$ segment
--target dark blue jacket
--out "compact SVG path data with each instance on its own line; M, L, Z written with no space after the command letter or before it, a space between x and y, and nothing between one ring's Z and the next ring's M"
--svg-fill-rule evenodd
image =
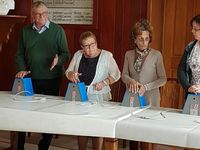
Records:
M188 62L191 51L196 43L197 42L196 40L191 42L186 46L186 47L183 55L181 59L180 63L178 67L178 71L177 76L178 74L178 80L181 84L183 88L187 91L187 90L191 85L190 80L191 82L191 70L189 66L189 62Z

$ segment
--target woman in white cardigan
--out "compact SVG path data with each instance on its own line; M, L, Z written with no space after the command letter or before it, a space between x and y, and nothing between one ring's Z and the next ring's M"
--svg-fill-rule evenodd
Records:
M87 89L88 98L89 100L100 101L106 100L107 101L112 99L111 94L111 90L109 85L110 85L119 80L120 76L120 71L115 60L114 59L112 53L108 51L101 49L100 50L97 46L97 42L96 37L92 32L88 31L82 33L79 40L82 49L77 51L74 55L70 63L68 68L65 73L67 78L71 81L74 82L85 82ZM103 138L92 138L93 145L93 149L98 150L102 150ZM78 137L79 150L86 150L87 146L87 137Z

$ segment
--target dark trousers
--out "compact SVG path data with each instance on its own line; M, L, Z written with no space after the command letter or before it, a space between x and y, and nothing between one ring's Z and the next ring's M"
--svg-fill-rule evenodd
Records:
M129 141L129 150L143 150L150 149L148 147L150 146L149 143L134 141Z
M39 143L38 146L38 150L48 150L49 147L52 139L53 137L53 135L51 134L42 133L42 138ZM23 132L18 132L18 143L17 150L24 150L25 138L25 134L27 133Z
M136 141L129 141L129 150L138 150L138 142Z
M44 79L40 80L32 79L32 81L34 92L35 94L39 94L52 95L57 96L59 95L59 91L61 82L61 78L58 78L54 79ZM38 150L48 150L50 144L53 136L54 135L50 134L42 133L42 138L39 143L38 146ZM24 150L25 138L25 132L18 132L18 143L17 150Z

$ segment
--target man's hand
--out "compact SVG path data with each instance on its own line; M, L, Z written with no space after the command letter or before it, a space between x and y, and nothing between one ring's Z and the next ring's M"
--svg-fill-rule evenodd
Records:
M31 71L22 71L18 72L15 76L17 78L22 78L27 75L31 73Z
M53 60L51 66L50 70L54 70L52 69L57 65L58 61L58 56L57 53Z

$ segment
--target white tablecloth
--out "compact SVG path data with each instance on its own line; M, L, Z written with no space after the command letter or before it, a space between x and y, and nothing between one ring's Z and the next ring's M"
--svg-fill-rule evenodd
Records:
M60 97L47 96L43 95L35 95L34 97L32 96L16 96L12 94L9 93L11 92L0 92L0 108L8 108L12 109L27 110L40 110L40 109L49 107L61 104L62 103L64 98ZM48 101L41 99L45 97Z
M196 148L200 149L200 126L198 126L191 131L190 132L188 135L188 139L187 146L189 147ZM196 118L195 122L200 125L200 118Z
M106 137L115 137L115 128L117 121L121 120L130 116L132 111L136 109L132 108L128 108L119 106L115 103L106 103L96 104L88 102L89 103L73 102L60 100L56 97L46 97L46 100L40 100L42 96L37 96L33 98L29 97L20 97L20 96L13 98L13 95L9 94L4 94L0 93L0 118L1 122L0 126L0 130L23 131L49 133L65 134L76 135L99 136Z
M159 110L148 109L133 115L130 117L125 119L118 122L116 128L116 137L124 139L125 139L148 142L153 143L157 143L169 145L173 145L183 147L192 147L197 148L195 147L200 147L199 141L200 137L200 124L196 121L200 121L200 117L198 116L194 116L177 113L160 110Z
M172 112L167 109L160 109L160 110L148 108L144 109L125 107L120 106L115 103L104 103L96 104L88 102L84 103L78 102L71 102L63 100L63 97L56 97L40 95L36 95L35 97L23 97L18 96L14 97L9 93L0 92L0 130L36 132L43 133L50 133L61 134L78 135L104 137L117 138L155 143L185 147L200 148L200 117L196 116L186 115L175 112ZM46 96L45 100L41 99Z

